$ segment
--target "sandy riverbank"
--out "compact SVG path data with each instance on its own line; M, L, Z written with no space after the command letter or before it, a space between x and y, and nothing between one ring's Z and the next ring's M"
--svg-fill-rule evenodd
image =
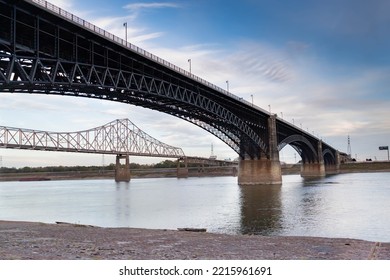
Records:
M153 259L163 260L182 259L242 259L317 260L322 259L333 260L390 259L390 243L382 243L351 239L306 237L278 237L225 235L199 232L188 232L169 230L159 230L124 228L104 228L67 224L49 224L25 222L0 221L0 259L55 259L62 260L93 259L136 259L140 260Z

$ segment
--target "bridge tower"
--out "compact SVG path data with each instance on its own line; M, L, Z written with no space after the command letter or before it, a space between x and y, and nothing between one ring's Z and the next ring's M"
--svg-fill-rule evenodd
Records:
M281 184L282 182L281 167L279 158L279 154L277 141L276 120L276 115L271 115L268 120L268 152L266 157L260 157L257 159L240 159L239 165L238 176L238 183L242 185Z

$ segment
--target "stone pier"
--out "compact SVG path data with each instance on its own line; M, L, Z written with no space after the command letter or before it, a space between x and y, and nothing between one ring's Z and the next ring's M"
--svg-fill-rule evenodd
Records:
M322 141L319 141L317 145L317 158L316 162L303 162L301 168L301 176L304 177L324 177L326 174L325 170L325 166L322 151Z
M255 159L240 159L239 165L238 176L238 183L241 185L248 185L271 184L281 184L282 182L281 168L279 158L279 152L277 146L276 123L276 116L272 114L268 120L269 137L268 142L269 151L267 155L263 158Z
M340 158L340 154L337 150L336 152L336 157L335 159L336 163L334 164L327 164L325 165L325 169L326 175L339 174L340 172L340 166L341 162Z
M177 178L187 178L189 174L188 166L188 162L187 158L179 158L177 161Z
M130 168L129 159L129 155L124 155L120 154L116 156L116 162L115 177L115 181L118 182L129 182L131 178ZM122 166L121 161L123 158L125 161L125 162Z

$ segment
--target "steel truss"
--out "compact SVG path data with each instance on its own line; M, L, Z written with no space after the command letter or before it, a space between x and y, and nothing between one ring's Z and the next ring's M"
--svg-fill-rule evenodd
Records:
M5 91L68 95L84 97L99 98L134 104L139 104L145 107L156 108L191 122L205 129L220 138L239 154L240 152L240 140L245 137L258 144L262 150L267 150L266 146L258 134L254 132L252 128L241 119L226 108L205 96L176 84L141 74L88 64L65 62L58 60L16 56L9 53L0 53L1 64L6 71L0 75L0 86L2 82ZM190 110L188 105L192 106Z
M104 99L136 105L166 113L188 121L208 131L226 143L243 158L270 157L268 121L270 113L162 59L157 57L62 9L43 0L0 0L0 91L65 95ZM319 139L278 118L276 122L278 143L282 143L288 136L300 134L308 141L301 141L297 138L295 142L289 142L300 154L304 161L310 161L318 157L311 147L315 147ZM328 148L334 155L335 149L326 144L323 149Z
M110 154L116 155L121 154L152 157L179 158L186 157L182 149L165 144L150 136L136 126L129 119L119 119L105 125L95 128L87 130L75 132L52 132L15 128L0 126L0 147L7 148L35 150L73 152L89 153Z

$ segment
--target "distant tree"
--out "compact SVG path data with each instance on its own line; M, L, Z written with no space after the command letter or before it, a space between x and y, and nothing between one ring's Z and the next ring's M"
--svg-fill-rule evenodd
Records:
M176 168L177 166L177 162L175 161L170 160L166 160L164 161L163 161L154 165L154 168Z

